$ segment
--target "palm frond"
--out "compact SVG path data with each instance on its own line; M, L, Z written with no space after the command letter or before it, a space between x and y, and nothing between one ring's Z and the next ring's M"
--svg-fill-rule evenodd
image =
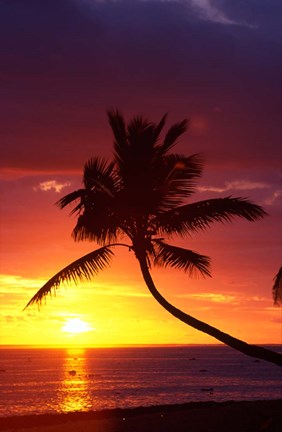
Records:
M83 178L84 184L86 189L94 189L112 196L114 192L115 179L113 169L115 163L108 163L105 159L101 158L90 158L86 163L84 167L84 174Z
M181 235L184 235L190 232L195 232L207 229L213 222L230 222L236 217L242 218L251 221L255 221L263 217L267 214L261 206L254 204L248 200L240 197L237 198L229 197L200 201L195 203L184 205L160 214L156 219L156 223L159 226L160 232L171 234L173 233Z
M158 138L157 131L158 126L153 123L148 121L141 116L134 116L128 125L128 133L129 155L131 158L131 163L136 163L139 159L139 163L145 165L145 164L150 165L153 158L155 145Z
M183 134L184 134L187 129L188 125L188 121L189 120L185 119L184 120L173 125L167 132L162 145L161 150L163 154L170 150L176 143L176 140Z
M75 201L80 200L80 203L83 199L86 193L85 189L79 189L66 195L58 200L55 204L61 209L62 209L68 205L72 204ZM79 203L71 212L71 214L76 213L81 207L81 205Z
M165 125L167 116L167 112L161 119L159 123L157 125L156 124L154 129L155 141L157 141L159 137L159 136L163 129Z
M282 305L282 267L280 267L280 268L274 279L274 284L272 289L274 304L278 305Z
M69 283L73 281L76 285L79 281L86 280L90 280L93 275L95 275L109 265L113 253L109 247L105 246L78 259L63 269L50 279L32 298L28 303L25 308L33 304L41 304L43 299L49 294L56 291L63 282Z
M189 180L191 179L200 177L202 173L204 161L202 153L196 153L198 154L193 154L188 157L184 155L180 154L170 154L163 158L163 163L171 166L171 169L169 173L169 177L173 179L185 179Z
M71 214L80 213L86 204L90 201L92 206L94 202L99 200L98 195L103 196L112 198L118 189L118 183L113 170L114 164L110 163L108 164L106 160L98 158L91 158L86 162L84 169L84 181L85 189L80 189L69 194L63 197L55 203L61 208L61 209L73 203L74 201L79 200L79 203L75 206L71 212Z
M169 154L164 157L160 169L155 171L160 173L159 178L160 190L164 207L170 208L181 205L184 199L194 193L196 184L195 179L201 176L203 165L203 159L201 154L194 154L189 157L179 154Z
M202 255L190 250L166 244L162 241L156 239L153 244L157 246L154 249L155 255L155 259L154 264L166 267L169 266L176 268L181 269L189 273L190 276L197 271L204 277L208 276L211 277L209 269L210 265L210 258L204 255Z
M106 243L112 243L117 240L118 236L121 232L120 226L120 222L110 208L100 206L100 208L94 206L94 210L90 209L85 210L84 213L79 216L76 226L73 230L72 235L75 241L82 241L87 240L96 242L100 245L104 245Z
M126 154L127 146L127 132L125 123L124 119L122 115L119 111L115 109L107 110L108 120L115 138L114 145L114 149L116 156L117 160L124 158L122 157Z

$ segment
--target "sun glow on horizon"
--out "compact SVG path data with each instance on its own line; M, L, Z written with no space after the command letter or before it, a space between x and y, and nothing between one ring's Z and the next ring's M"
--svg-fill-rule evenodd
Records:
M72 334L76 334L83 333L95 330L94 328L90 326L90 324L85 321L84 321L79 318L70 318L65 321L65 322L61 329L64 332Z

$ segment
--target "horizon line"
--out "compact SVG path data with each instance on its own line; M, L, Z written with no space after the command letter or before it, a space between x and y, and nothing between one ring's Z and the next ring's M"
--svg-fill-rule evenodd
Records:
M3 349L98 349L105 348L103 349L120 348L155 348L184 347L213 347L220 346L225 347L233 349L222 343L201 343L173 344L169 343L167 344L98 344L94 346L91 346L83 344L32 344L0 344L0 350ZM282 346L281 343L269 343L262 344L264 343L256 344L259 346Z

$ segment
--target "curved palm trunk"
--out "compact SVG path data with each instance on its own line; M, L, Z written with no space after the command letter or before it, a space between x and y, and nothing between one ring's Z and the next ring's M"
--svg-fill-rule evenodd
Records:
M282 366L282 355L276 352L254 345L250 345L219 330L183 312L172 305L159 293L154 284L148 268L145 255L138 254L137 258L140 264L143 277L151 293L161 306L162 306L170 313L177 318L190 326L211 336L231 347L249 356L261 359Z

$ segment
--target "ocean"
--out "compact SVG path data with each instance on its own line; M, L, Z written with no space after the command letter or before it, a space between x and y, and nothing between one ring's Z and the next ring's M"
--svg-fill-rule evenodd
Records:
M227 347L215 346L138 347L112 348L25 349L0 349L0 416L55 413L65 413L73 411L83 411L204 401L282 399L282 383L281 368L267 362L255 360ZM281 353L281 347L271 347Z

